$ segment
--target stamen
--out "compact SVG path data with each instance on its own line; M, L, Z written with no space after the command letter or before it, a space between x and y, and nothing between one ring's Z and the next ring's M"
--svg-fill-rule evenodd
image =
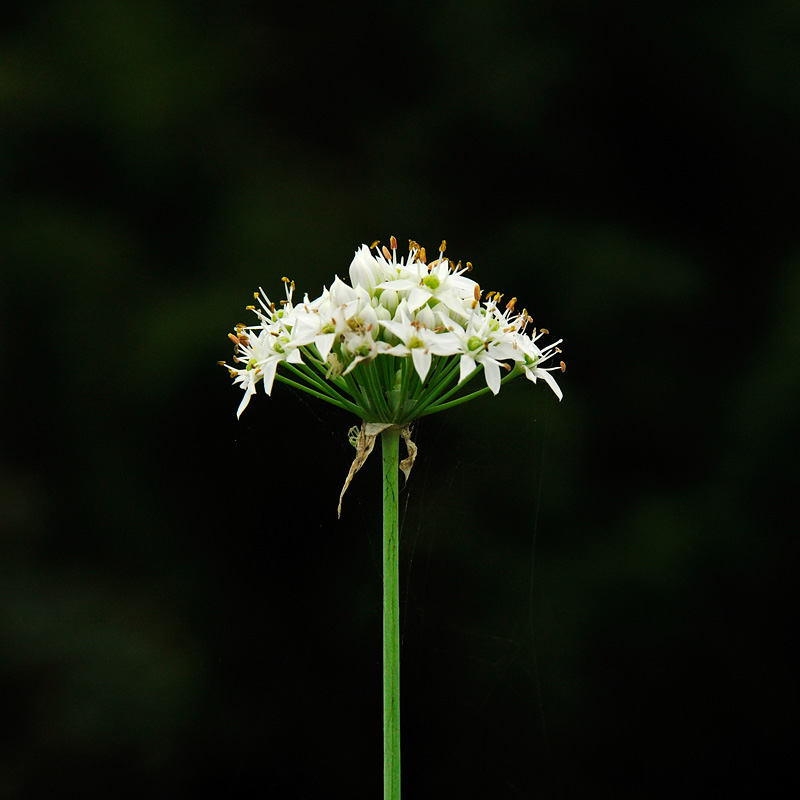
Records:
M564 361L561 361L560 363L560 367L563 374L564 373L566 369L566 366Z
M390 236L390 246L392 250L397 250L398 245L397 242L396 238L394 236Z
M384 256L384 257L387 261L391 261L392 257L390 252L388 248L384 245L382 248L382 252Z

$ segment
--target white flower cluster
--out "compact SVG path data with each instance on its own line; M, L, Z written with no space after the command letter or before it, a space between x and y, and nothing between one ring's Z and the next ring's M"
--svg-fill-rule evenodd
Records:
M360 415L363 419L376 422L408 423L411 419L449 407L488 390L497 395L501 384L501 369L508 373L503 380L523 374L534 383L541 377L561 400L562 394L551 372L564 369L563 361L555 366L542 366L559 352L558 341L543 348L536 343L547 330L526 332L532 320L526 311L515 311L516 297L500 308L501 294L491 291L483 298L479 285L464 274L472 265L453 264L446 256L443 241L437 259L428 264L424 248L410 241L408 259L397 259L397 241L391 237L391 248L361 245L349 268L350 285L337 278L319 297L294 303L294 283L283 277L287 297L276 306L261 289L255 296L260 306L247 306L258 315L258 325L239 325L229 336L235 343L234 366L224 364L245 392L237 413L241 414L261 381L268 395L276 378ZM458 393L482 368L486 383L486 389L464 396Z

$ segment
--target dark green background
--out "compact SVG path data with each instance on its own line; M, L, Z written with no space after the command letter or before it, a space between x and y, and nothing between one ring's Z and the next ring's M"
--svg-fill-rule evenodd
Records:
M352 455L345 435L355 420L278 387L234 420L240 396L216 362L231 355L226 336L259 285L276 296L284 274L313 296L346 268L357 245L394 234L472 261L481 286L512 294L565 344L564 402L525 382L418 425L420 457L404 497L403 783L407 798L530 797L774 796L797 753L795 631L789 612L796 594L800 235L798 228L800 101L800 12L794 0L671 3L611 2L245 3L68 0L5 6L0 50L0 271L2 448L0 464L0 798L50 797L74 787L82 797L379 798L381 782L379 476L376 458L356 477L337 523L335 504Z

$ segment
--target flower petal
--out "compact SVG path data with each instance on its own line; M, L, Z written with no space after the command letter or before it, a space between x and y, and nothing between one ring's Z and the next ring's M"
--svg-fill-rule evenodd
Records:
M428 348L416 347L411 349L413 363L421 381L424 382L430 368L432 358Z
M500 384L501 380L500 375L500 370L498 362L490 358L484 358L481 362L484 369L487 385L495 396L497 395L500 389Z
M561 401L563 397L563 394L560 388L550 372L543 369L537 369L535 372L537 376L542 378L546 381L557 397Z

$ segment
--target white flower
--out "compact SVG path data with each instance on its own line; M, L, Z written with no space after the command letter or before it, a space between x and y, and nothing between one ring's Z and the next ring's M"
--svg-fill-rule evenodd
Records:
M407 264L399 266L396 277L379 284L375 288L406 292L409 309L413 312L429 302L432 306L440 302L451 312L457 315L464 315L465 301L472 300L477 282L462 276L470 267L459 268L454 265L443 255L446 243L442 242L439 258L430 265L426 264L421 257L421 249L412 250Z
M500 369L504 361L517 360L518 356L515 347L515 340L510 330L504 330L493 312L493 305L488 308L476 304L476 308L470 310L466 325L462 326L451 320L449 328L460 343L460 382L465 381L478 367L482 365L487 386L495 395L499 392L501 381Z
M414 366L421 381L425 381L431 366L432 356L450 356L459 353L459 342L453 334L443 329L436 329L430 324L434 321L432 313L419 315L415 318L411 316L411 309L404 300L400 305L394 320L388 321L381 321L381 325L396 337L402 343L385 350L388 355L405 356L411 355Z
M526 378L535 384L538 378L543 379L550 387L560 401L564 395L550 372L557 371L564 372L566 367L562 360L558 366L544 368L540 365L562 351L557 346L562 340L557 341L549 345L542 351L535 343L542 335L549 332L545 329L532 338L527 337L519 343L525 357L521 362Z
M230 366L226 364L235 384L240 384L246 390L237 412L237 418L244 411L256 389L257 384L263 381L265 392L270 396L278 365L282 361L293 363L302 363L302 356L300 350L290 347L288 338L272 328L264 328L255 336L242 327L237 327L237 333L230 336L236 341L236 352L234 363L245 363L244 367Z

